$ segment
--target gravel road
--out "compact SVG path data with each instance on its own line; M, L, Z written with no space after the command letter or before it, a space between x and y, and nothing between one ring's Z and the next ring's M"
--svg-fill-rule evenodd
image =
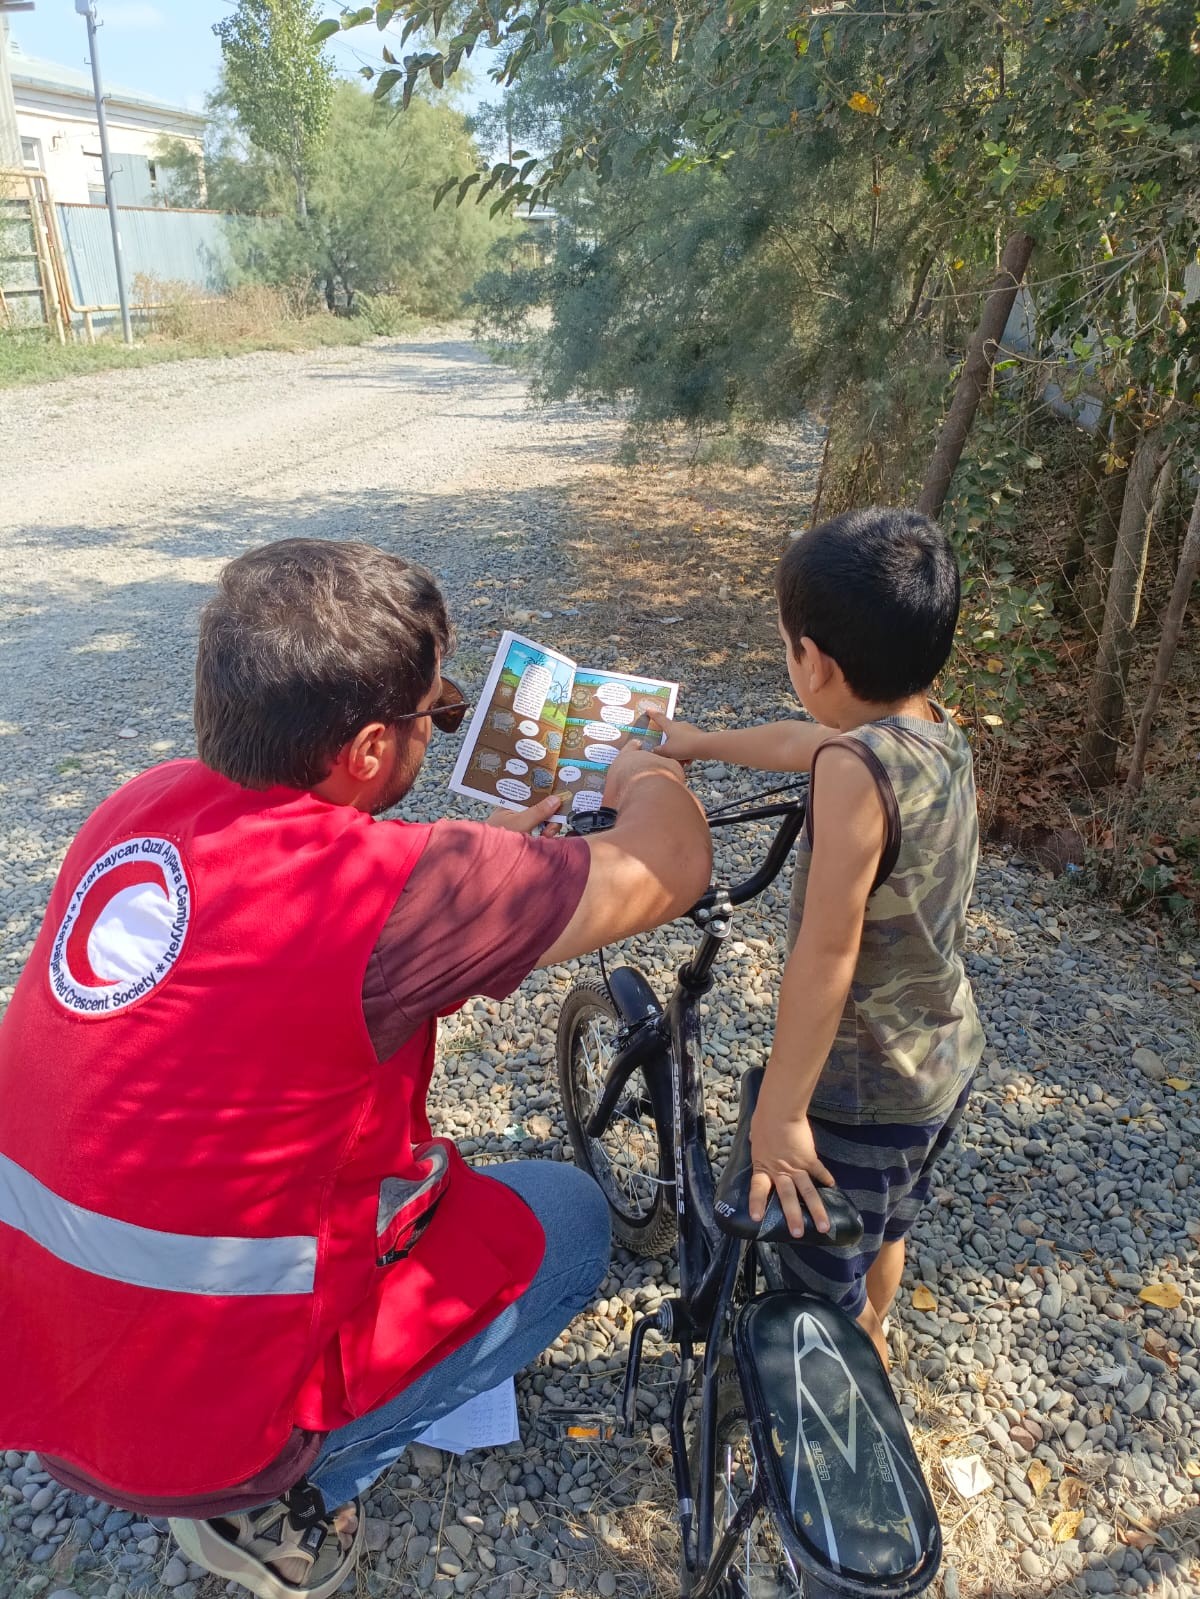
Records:
M1200 1188L1196 951L1168 952L1019 857L986 852L970 931L970 962L990 1036L977 1091L919 1228L895 1328L896 1384L933 1476L948 1534L945 1597L1151 1593L1174 1599L1200 1591ZM491 651L486 628L531 625L586 660L669 672L662 631L650 619L614 621L591 607L566 518L570 489L608 468L618 425L594 411L529 412L515 377L488 365L469 342L436 336L357 349L163 366L2 394L0 419L0 1004L12 991L65 845L88 810L120 781L162 758L191 752L190 679L197 610L223 559L285 533L361 537L416 555L440 573L461 626L460 676L477 683ZM641 1436L591 1447L561 1440L563 1411L612 1408L633 1315L669 1293L674 1266L618 1255L598 1303L520 1383L523 1444L457 1461L417 1446L372 1498L360 1590L374 1596L668 1595L676 1540L663 1440L671 1360L651 1339ZM165 1530L57 1489L31 1455L0 1454L0 1593L210 1599L224 1589L177 1555ZM565 1136L551 1069L556 1008L572 971L540 973L509 1003L475 1002L445 1027L436 1114L471 1155L563 1155ZM708 1009L709 1106L718 1143L727 1138L738 1074L768 1042L782 947L786 883L779 883L740 922ZM714 724L733 719L738 704L784 708L782 673L737 680L730 665L688 667L686 713ZM444 813L451 746L442 739L404 813L419 818ZM941 1481L939 1457L982 1456L995 1486L968 1505ZM640 941L636 956L662 991L691 940L677 928ZM722 847L721 869L735 874L762 851L761 833ZM715 767L697 777L706 800L735 794L742 779ZM1183 1302L1161 1309L1138 1296L1152 1282L1178 1286Z

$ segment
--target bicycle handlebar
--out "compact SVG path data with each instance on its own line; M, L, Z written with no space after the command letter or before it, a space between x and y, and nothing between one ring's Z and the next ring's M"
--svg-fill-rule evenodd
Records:
M697 925L704 926L709 912L720 902L735 908L760 895L780 873L804 822L807 810L807 795L801 795L789 800L709 817L711 829L779 817L783 818L762 865L746 879L725 893L715 884L696 903L687 914Z

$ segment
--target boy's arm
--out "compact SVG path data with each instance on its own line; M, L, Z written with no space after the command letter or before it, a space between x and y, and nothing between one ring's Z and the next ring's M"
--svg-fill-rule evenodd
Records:
M834 1182L816 1153L808 1120L808 1105L835 1038L856 965L866 905L884 847L886 821L871 772L853 752L833 746L825 751L813 781L814 840L800 931L783 976L773 1044L751 1129L753 1173L750 1194L750 1216L760 1221L774 1186L794 1237L803 1235L802 1200L822 1232L829 1226L817 1184Z
M824 741L836 735L833 730L819 724L797 719L726 731L706 731L685 722L668 718L655 711L647 711L647 716L652 724L668 736L656 752L685 763L697 759L724 762L765 771L789 772L809 770L816 750Z

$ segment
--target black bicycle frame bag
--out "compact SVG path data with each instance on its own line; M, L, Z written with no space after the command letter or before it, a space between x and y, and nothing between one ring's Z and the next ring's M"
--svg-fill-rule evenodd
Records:
M941 1559L941 1534L934 1506L884 1368L865 1332L819 1296L774 1291L744 1305L734 1323L734 1348L755 1458L769 1507L796 1563L836 1593L854 1597L892 1595L899 1599L921 1592L935 1576Z

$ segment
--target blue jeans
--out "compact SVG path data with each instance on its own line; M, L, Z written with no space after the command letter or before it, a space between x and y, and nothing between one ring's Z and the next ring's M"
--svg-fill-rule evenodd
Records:
M537 1215L547 1242L541 1266L527 1290L483 1330L382 1407L329 1434L307 1477L321 1492L330 1511L367 1490L434 1421L521 1370L537 1356L591 1300L607 1272L611 1246L609 1212L599 1188L591 1178L573 1166L542 1160L505 1163L481 1169L516 1192Z

